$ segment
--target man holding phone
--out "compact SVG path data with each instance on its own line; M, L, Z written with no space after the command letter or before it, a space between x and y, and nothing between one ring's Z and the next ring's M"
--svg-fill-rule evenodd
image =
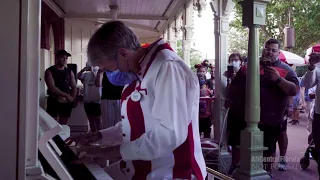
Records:
M280 156L285 156L288 143L287 135L286 133L287 123L284 119L284 115L287 105L289 97L296 95L299 89L299 83L295 72L290 67L290 66L280 61L279 58L280 50L281 46L279 41L275 39L270 39L265 44L260 60L261 64L260 75L260 106L261 108L260 121L258 126L260 130L264 132L264 146L268 148L264 153L264 156L268 159L275 156L277 140L279 141L280 151ZM228 119L228 125L230 129L229 139L230 143L232 141L234 146L239 145L241 129L234 128L239 127L239 123L244 122L245 106L246 71L246 66L243 66L232 81L227 95L230 99L231 103ZM271 168L272 162L264 162L266 172L267 170L272 178ZM286 163L283 157L279 168L281 170L286 170ZM233 137L236 139L231 139Z
M320 62L320 54L318 53L312 53L310 56L309 62L309 66L307 72L303 78L304 82L305 88L311 88L316 85L315 100L314 111L314 115L312 123L312 137L315 144L315 148L316 148L318 154L320 154L320 130L319 132L320 126L320 88L319 90L320 84ZM319 157L318 160L318 172L320 173L319 161Z
M287 169L286 165L285 157L288 144L287 129L287 122L284 118L284 114L287 107L288 101L291 96L295 96L299 90L299 82L296 74L290 66L280 61L279 59L281 44L277 39L270 39L265 43L265 47L263 51L261 61L263 67L261 81L261 94L260 99L261 113L259 126L260 130L264 132L264 146L269 148L264 152L264 156L268 157L269 156L275 157L276 147L277 141L279 145L280 157L278 166L278 170L284 171ZM270 162L266 162L266 171L271 172L271 166Z

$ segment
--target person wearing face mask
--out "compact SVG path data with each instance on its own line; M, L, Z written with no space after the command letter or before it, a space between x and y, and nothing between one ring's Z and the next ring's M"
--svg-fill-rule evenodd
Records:
M211 122L211 103L212 103L211 99L205 98L207 99L202 99L200 98L199 109L199 132L202 133L204 138L210 138L211 128L212 123ZM200 97L207 97L212 97L213 93L213 90L209 88L208 87L208 82L210 82L210 80L206 78L204 70L207 68L200 64L201 65L195 65L195 66L197 69L197 75L199 80L200 88Z
M212 66L209 61L209 60L206 59L200 64L204 67L206 67L207 71L205 75L206 75L206 79L210 79L211 77L210 72L208 72L208 69Z
M229 57L228 63L233 66L235 72L238 72L240 69L242 65L242 56L238 53L232 53Z
M113 179L185 179L205 180L206 176L206 167L201 148L200 138L198 126L199 122L199 81L195 74L171 48L164 40L160 39L153 43L146 49L140 47L138 39L131 29L120 21L110 21L101 26L90 39L88 46L88 56L92 63L99 65L100 69L104 70L111 83L118 86L125 86L121 98L121 121L113 127L102 130L98 132L75 136L70 138L67 143L74 141L81 145L85 145L102 139L102 145L109 146L101 150L106 158L122 158L121 162L113 164L105 169Z
M95 78L96 78L99 67L95 66L90 66L87 62L86 67L85 67L77 74L77 78L82 82L84 90L83 103L84 101L84 107L88 120L89 120L90 132L95 132L99 130L101 130L102 126L101 118L100 101L100 88L95 86Z
M320 154L320 130L319 132L320 126L320 77L320 54L318 53L312 53L310 56L309 62L309 66L305 75L303 78L304 85L306 89L312 88L316 85L315 98L314 111L312 123L312 128L311 132L314 144L315 144L315 148L318 154ZM317 161L318 165L318 172L320 175L320 166L319 162L320 162L319 157Z
M234 78L236 74L240 69L242 65L242 58L240 54L238 53L233 53L229 56L228 63L228 68L231 67L232 67L232 71L231 69L227 69L229 70L225 71L224 76L226 76L228 79L228 84L230 83L233 78Z
M214 85L213 80L207 78L208 71L208 67L204 66L201 64L197 64L194 66L197 70L197 74L198 78L200 76L204 76L206 77L205 82L206 80L205 84L206 84L208 89L212 92L211 95L213 95ZM210 76L211 78L211 75L209 72Z
M266 42L260 59L261 63L260 72L260 121L258 125L259 129L264 132L264 146L268 148L268 149L264 151L264 157L273 159L275 156L276 148L276 144L279 140L280 152L279 170L286 170L285 153L288 143L286 132L287 123L284 119L284 114L290 97L296 95L299 90L299 82L296 73L292 70L290 66L284 63L279 60L280 48L280 42L275 39L271 39ZM229 143L234 147L240 144L240 131L245 128L246 124L245 119L245 113L246 73L246 66L243 65L232 81L228 91L227 96L229 98L229 102L226 106L230 108L228 117ZM232 155L233 161L229 172L233 172L238 166L240 154L238 150L236 157ZM272 162L268 161L264 163L264 168L269 174L271 178L273 177L272 172Z

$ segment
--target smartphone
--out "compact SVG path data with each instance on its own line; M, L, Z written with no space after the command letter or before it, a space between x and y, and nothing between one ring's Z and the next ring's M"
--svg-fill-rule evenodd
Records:
M232 65L228 65L227 68L228 75L229 74L233 74L234 72L234 67Z
M264 68L271 67L271 61L263 61L263 66Z
M227 68L227 77L229 78L233 77L234 71L234 67L232 65L228 65Z

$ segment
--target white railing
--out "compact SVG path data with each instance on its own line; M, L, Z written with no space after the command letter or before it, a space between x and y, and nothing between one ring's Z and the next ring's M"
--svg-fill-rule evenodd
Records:
M207 167L206 169L207 169L208 176L208 180L213 180L217 179L222 180L234 180L234 179L219 172Z

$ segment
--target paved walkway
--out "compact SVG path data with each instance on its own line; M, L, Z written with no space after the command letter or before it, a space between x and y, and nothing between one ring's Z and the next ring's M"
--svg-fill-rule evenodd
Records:
M283 172L276 170L273 171L275 179L278 180L314 180L319 179L318 176L317 167L317 163L313 160L310 161L310 165L307 169L303 170L300 167L300 163L299 165L300 158L304 156L305 151L308 145L307 142L307 132L306 128L307 124L307 120L306 115L301 113L300 118L300 124L298 125L294 125L288 124L288 130L287 130L289 141L288 149L287 154L287 158L292 162L288 162L288 166L289 170L284 172ZM277 155L279 155L279 152L277 152Z

